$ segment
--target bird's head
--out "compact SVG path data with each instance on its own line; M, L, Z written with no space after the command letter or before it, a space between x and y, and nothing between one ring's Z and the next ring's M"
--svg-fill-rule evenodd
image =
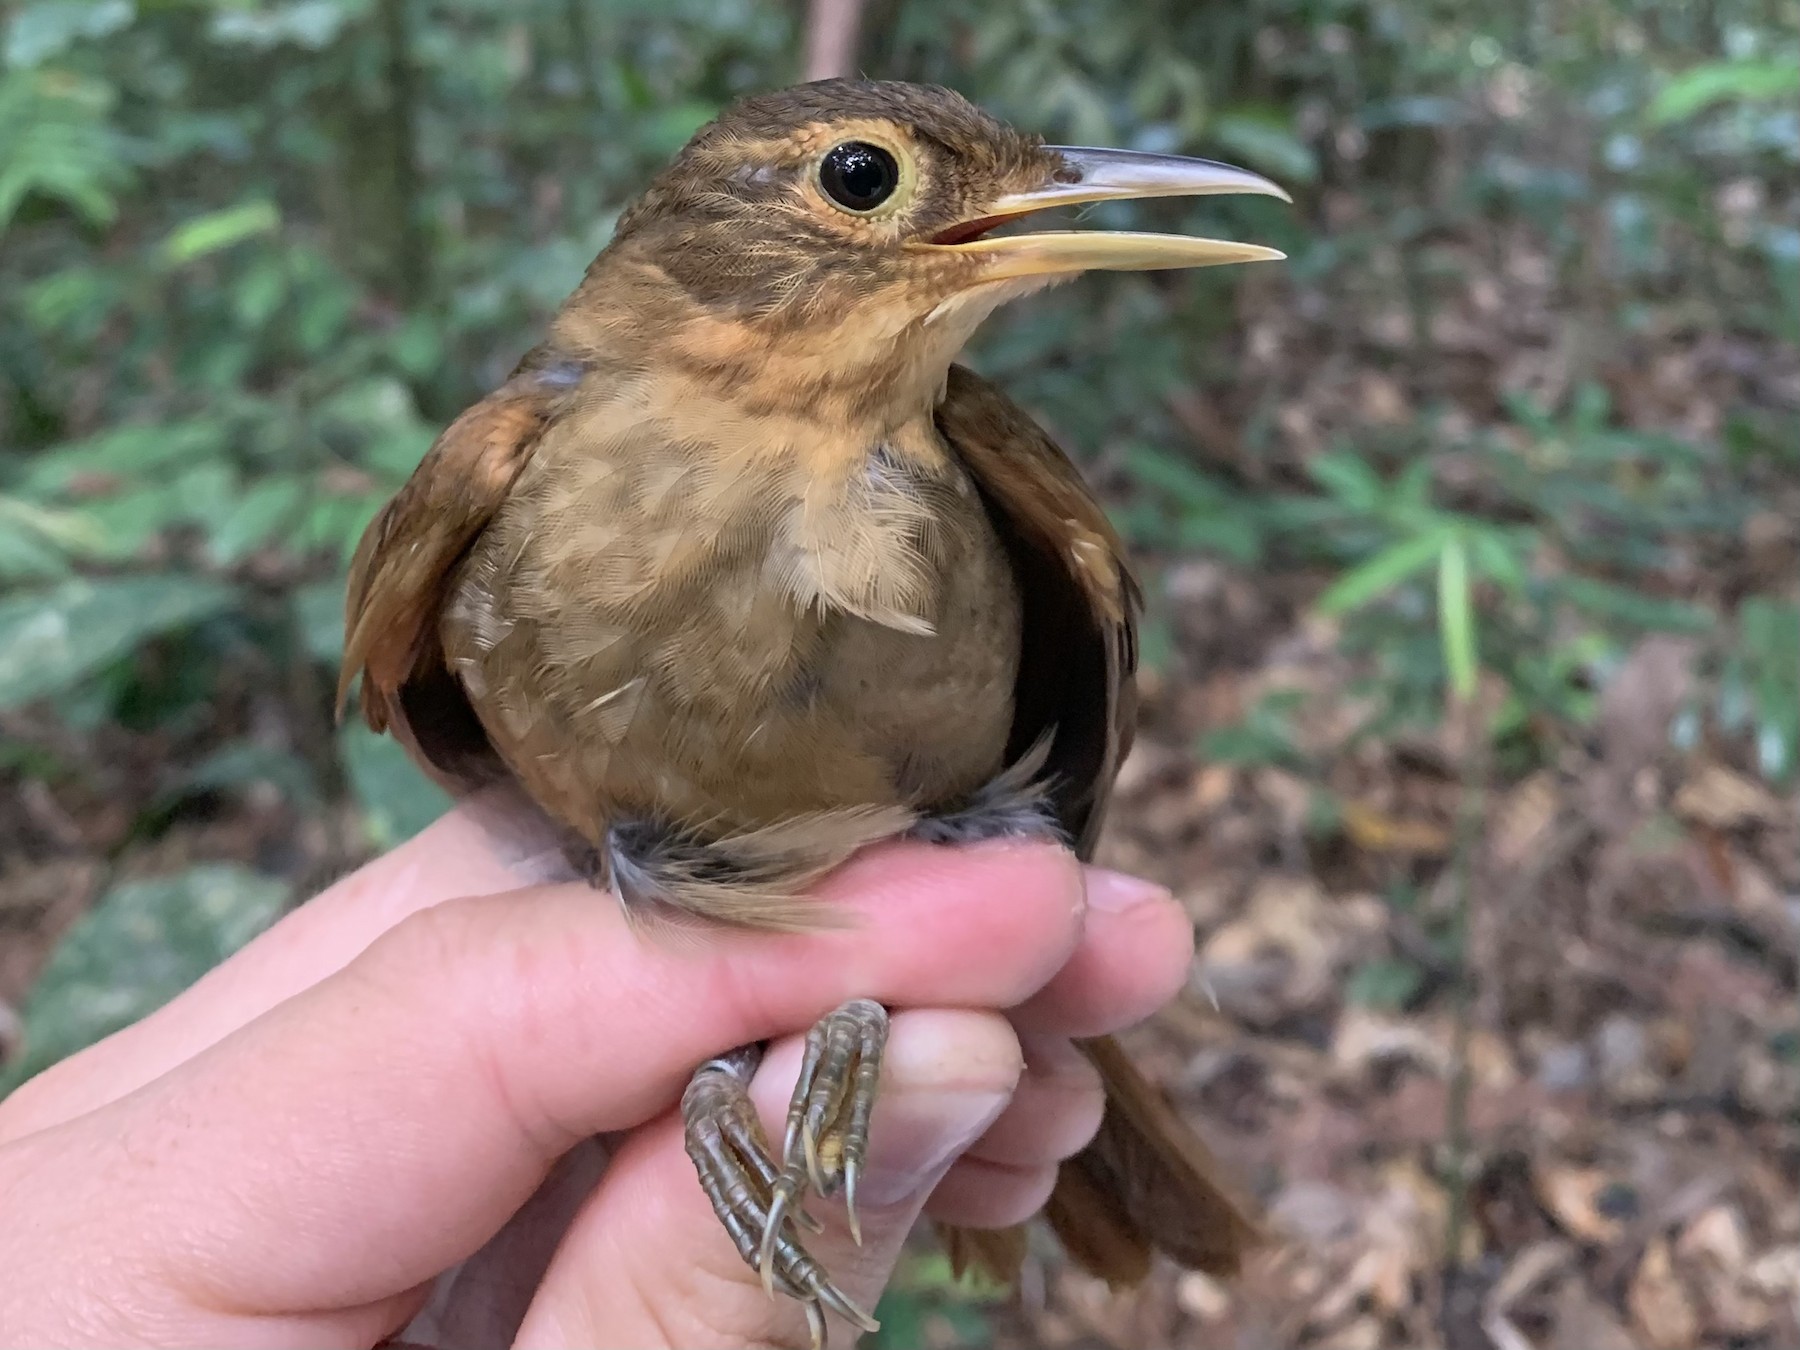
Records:
M589 282L618 281L617 268L653 274L694 310L764 351L801 342L814 351L814 360L852 380L866 362L946 367L981 319L1006 300L1085 271L1181 268L1281 258L1279 251L1261 246L1175 235L1092 231L992 234L1000 226L1045 209L1118 199L1236 193L1288 197L1277 185L1253 173L1204 160L1120 151L1051 146L1007 126L948 89L903 83L826 80L747 99L704 126L624 216Z

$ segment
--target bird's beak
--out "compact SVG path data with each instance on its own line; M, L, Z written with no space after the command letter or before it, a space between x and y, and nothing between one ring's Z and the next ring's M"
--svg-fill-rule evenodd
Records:
M980 283L1093 270L1143 270L1200 267L1284 258L1280 251L1259 245L1175 235L1131 232L1051 232L987 238L988 231L1018 217L1052 208L1110 200L1225 194L1260 194L1291 201L1288 193L1270 180L1238 168L1206 160L1109 149L1047 147L1062 163L1054 178L1043 186L1006 194L989 203L981 215L948 228L917 248L960 254L981 260Z

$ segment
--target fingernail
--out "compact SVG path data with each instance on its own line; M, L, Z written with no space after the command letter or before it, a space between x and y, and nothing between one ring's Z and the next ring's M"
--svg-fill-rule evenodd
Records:
M1137 877L1103 868L1089 866L1085 871L1087 901L1090 906L1103 911L1122 912L1147 903L1171 900L1173 895L1166 887Z
M861 1202L877 1207L895 1205L929 1190L954 1160L980 1137L1010 1100L1010 1090L967 1088L939 1090L914 1090L884 1104L890 1113L885 1127L878 1112L870 1166L861 1186Z

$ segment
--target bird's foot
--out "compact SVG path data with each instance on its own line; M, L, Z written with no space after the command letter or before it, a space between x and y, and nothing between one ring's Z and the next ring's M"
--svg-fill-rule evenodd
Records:
M783 1293L804 1303L815 1347L824 1344L826 1308L868 1332L878 1328L874 1318L840 1291L803 1247L795 1228L821 1229L802 1207L808 1190L825 1198L843 1191L851 1236L861 1243L856 1199L889 1024L886 1010L871 1000L853 1000L826 1016L809 1033L800 1074L791 1101L779 1163L772 1155L747 1091L762 1052L750 1046L709 1062L696 1072L682 1099L686 1144L708 1198L743 1259L761 1274L766 1289Z

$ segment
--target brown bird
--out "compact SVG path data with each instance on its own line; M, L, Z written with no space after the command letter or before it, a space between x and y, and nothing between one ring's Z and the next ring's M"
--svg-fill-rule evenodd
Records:
M1064 454L1004 393L953 360L996 306L1085 270L1193 267L1282 257L1272 249L1177 235L1079 232L992 235L995 227L1046 208L1133 197L1284 192L1260 176L1203 160L1043 145L939 87L830 80L746 100L703 129L620 219L613 239L506 383L454 420L366 533L352 566L340 701L359 672L368 724L394 733L436 778L463 792L507 783L559 832L569 861L638 916L660 913L744 927L795 929L830 921L805 899L809 883L866 844L901 834L950 843L1018 833L1057 836L1090 857L1133 726L1138 593L1108 520ZM843 1193L852 1217L886 1024L884 1009L860 999L814 1028L781 1150L769 1149L744 1092L761 1050L751 1046L700 1068L683 1101L690 1152L719 1217L766 1283L804 1302L817 1337L826 1308L873 1327L806 1254L794 1222L804 1193ZM1108 1088L1107 1117L1091 1147L1064 1166L1046 1216L1076 1262L1118 1284L1142 1278L1154 1248L1204 1271L1231 1272L1258 1230L1218 1180L1206 1149L1109 1039L1084 1044ZM949 1233L954 1261L1014 1276L1024 1248L1018 1231Z

